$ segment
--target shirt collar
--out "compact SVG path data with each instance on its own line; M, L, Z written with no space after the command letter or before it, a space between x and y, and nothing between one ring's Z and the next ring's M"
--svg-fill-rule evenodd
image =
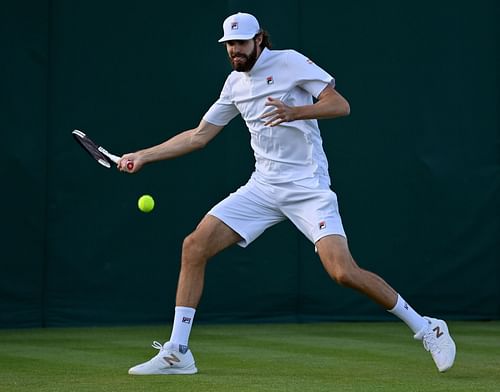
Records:
M263 64L269 56L270 54L270 50L266 47L264 47L256 62L252 68L247 74L248 76L252 76L254 74L261 68Z

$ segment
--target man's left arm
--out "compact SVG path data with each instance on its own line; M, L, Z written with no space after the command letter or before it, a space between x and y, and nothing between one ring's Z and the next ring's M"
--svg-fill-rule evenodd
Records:
M316 119L324 119L340 117L349 115L350 111L350 106L346 99L331 86L327 86L320 94L317 100L314 104L302 106L290 106L277 99L269 97L265 105L274 107L274 110L264 114L260 118L267 119L266 126L275 126L285 122L289 122L297 120Z

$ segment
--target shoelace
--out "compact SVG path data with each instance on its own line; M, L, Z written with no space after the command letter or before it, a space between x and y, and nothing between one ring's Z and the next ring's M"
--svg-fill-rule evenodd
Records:
M163 347L163 345L157 341L153 341L152 346L154 348L158 350L161 350Z
M426 350L432 353L436 353L440 352L439 345L438 347L437 341L432 330L431 331L429 327L429 331L424 334L423 341L423 345Z
M160 351L164 348L164 345L157 341L153 341L152 346L154 348ZM188 346L183 346L179 345L178 351L182 354L185 354L188 350Z

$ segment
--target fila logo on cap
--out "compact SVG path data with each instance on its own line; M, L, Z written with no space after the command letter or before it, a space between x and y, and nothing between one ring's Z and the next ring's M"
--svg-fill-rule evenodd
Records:
M232 22L231 26L231 30L238 30L238 22Z

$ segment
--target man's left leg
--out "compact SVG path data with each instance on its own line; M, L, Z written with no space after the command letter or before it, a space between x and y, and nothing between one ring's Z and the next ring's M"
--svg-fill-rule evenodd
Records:
M352 288L366 295L385 309L398 317L407 324L414 333L416 339L422 340L426 350L430 351L433 358L440 372L446 371L453 365L456 349L445 322L441 320L423 317L410 307L396 291L379 276L369 271L360 268L351 256L345 237L338 235L327 235L316 242L317 250L324 267L332 279L343 286Z

